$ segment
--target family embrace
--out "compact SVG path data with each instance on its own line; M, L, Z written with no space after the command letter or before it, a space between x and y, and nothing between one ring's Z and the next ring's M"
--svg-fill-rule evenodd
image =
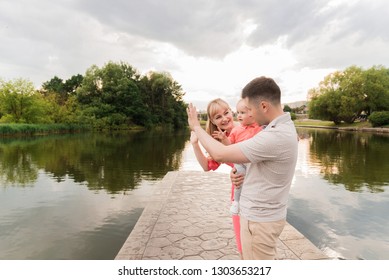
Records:
M289 114L283 112L281 101L281 90L272 78L259 77L248 83L242 90L241 99L237 105L237 117L240 123L239 127L234 125L232 110L226 102L220 99L215 99L208 104L207 112L208 116L206 131L201 127L198 120L196 109L191 103L187 109L188 121L191 131L191 141L197 159L205 171L214 170L223 162L233 167L230 176L232 182L231 205L232 220L234 228L238 250L244 260L256 259L271 260L276 258L276 242L286 223L287 201L297 159L297 151L298 139L295 127ZM202 144L209 156L203 154L198 142Z

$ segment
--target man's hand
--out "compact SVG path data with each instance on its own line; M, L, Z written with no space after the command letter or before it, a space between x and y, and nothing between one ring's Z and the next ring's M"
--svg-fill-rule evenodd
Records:
M235 187L236 188L240 188L242 186L244 179L244 174L240 173L240 174L235 173L237 172L237 170L234 166L231 171L230 174L230 178L232 183Z
M196 107L191 103L190 103L187 109L188 121L189 126L191 130L195 130L193 129L197 126L200 126L199 120L198 119Z

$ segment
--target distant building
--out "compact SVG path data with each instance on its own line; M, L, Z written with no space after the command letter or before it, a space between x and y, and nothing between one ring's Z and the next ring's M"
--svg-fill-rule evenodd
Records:
M283 106L287 105L293 110L291 111L297 114L307 114L308 112L308 102L306 101L297 101L295 102L287 103L283 104Z

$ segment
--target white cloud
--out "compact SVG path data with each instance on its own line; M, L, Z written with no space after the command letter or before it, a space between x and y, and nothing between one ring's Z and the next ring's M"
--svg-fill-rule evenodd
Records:
M153 0L137 1L116 0L110 2L99 0L72 0L52 1L2 0L0 4L0 77L6 79L22 77L31 80L38 86L55 76L65 79L77 74L83 74L92 65L102 66L109 61L125 61L143 73L151 70L168 71L187 93L185 100L193 102L202 109L210 99L220 97L225 99L234 107L242 89L252 78L262 75L273 77L280 85L283 92L283 102L290 102L305 99L309 88L313 87L328 74L335 70L340 70L352 65L367 67L380 64L388 67L389 55L389 33L385 30L389 23L389 2L382 0L353 0L314 1L296 0L232 1L210 0L157 1Z

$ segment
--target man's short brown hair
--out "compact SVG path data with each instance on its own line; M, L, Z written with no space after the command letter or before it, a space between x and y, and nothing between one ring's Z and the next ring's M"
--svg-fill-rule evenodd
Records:
M279 87L273 79L262 76L254 79L245 86L242 91L241 97L246 99L246 97L250 100L264 100L269 102L275 105L280 104L281 100L280 101L281 95L281 91Z

